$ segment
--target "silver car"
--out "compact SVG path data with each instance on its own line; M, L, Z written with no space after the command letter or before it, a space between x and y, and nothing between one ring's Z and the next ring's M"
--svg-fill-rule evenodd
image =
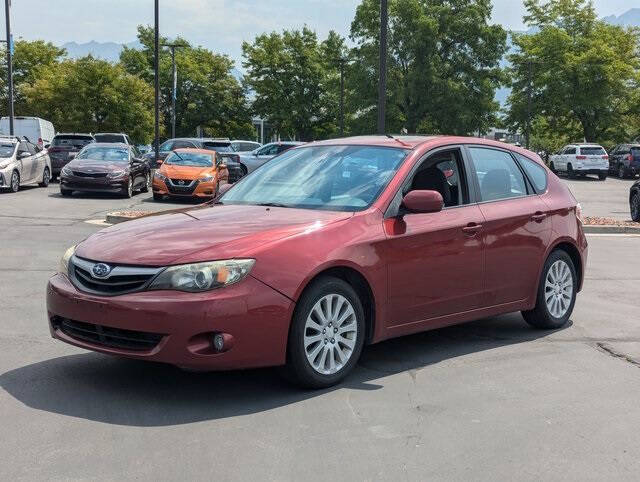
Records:
M287 141L280 141L267 144L249 153L240 153L240 164L245 174L250 173L274 157L291 148L304 144L303 142Z
M47 151L25 139L20 139L16 137L0 136L0 188L4 189L8 188L11 192L17 192L21 186L29 184L38 184L43 187L47 187L51 178L51 162Z

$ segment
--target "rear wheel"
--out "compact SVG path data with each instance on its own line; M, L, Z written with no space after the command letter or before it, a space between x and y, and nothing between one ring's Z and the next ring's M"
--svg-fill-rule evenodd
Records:
M630 204L631 217L634 222L640 222L640 193L637 192L632 196Z
M623 179L627 177L626 175L626 171L624 165L620 164L618 168L618 173L617 171L618 178Z
M10 183L10 190L15 193L19 191L20 185L20 176L18 172L17 171L13 171L11 176Z
M549 167L552 172L555 173L557 172L555 168L555 166L553 162L550 162Z
M600 181L606 180L608 176L608 173L605 171L601 171L598 176Z
M310 285L300 299L295 311L288 341L287 375L295 384L310 388L322 388L334 385L339 382L352 371L357 362L362 350L365 332L364 313L360 299L352 287L343 280L328 276L319 278Z
M564 250L556 250L550 254L545 263L539 284L537 296L536 305L533 310L522 312L523 317L527 323L534 327L542 329L558 329L565 325L571 316L575 303L577 291L577 280L576 269L570 256Z
M575 172L573 169L572 164L569 163L567 166L567 177L570 178L574 178L575 176Z
M39 183L40 187L48 187L50 181L50 177L49 168L47 167L45 167L41 183Z

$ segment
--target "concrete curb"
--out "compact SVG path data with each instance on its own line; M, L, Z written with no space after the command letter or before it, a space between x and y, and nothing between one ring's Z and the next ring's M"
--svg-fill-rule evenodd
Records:
M605 225L584 225L584 232L588 234L636 234L640 235L640 226L627 226Z
M128 221L142 217L151 213L140 214L142 215L130 216L122 215L114 213L107 213L105 220L108 223L112 224L116 224Z

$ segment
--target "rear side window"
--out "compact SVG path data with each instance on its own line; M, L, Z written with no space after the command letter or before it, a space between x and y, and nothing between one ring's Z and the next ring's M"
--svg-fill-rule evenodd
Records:
M576 154L576 149L575 147L573 148L567 148L564 153L565 154Z
M582 155L605 155L606 153L603 147L581 147L580 150Z
M277 149L277 153L279 154L293 147L293 145L279 145Z
M475 169L481 197L481 201L491 201L524 196L528 194L525 179L523 174L510 154L506 152L488 148L470 147L470 151Z
M538 193L542 193L546 191L547 187L547 173L545 169L537 163L522 155L516 154L517 157L530 180Z

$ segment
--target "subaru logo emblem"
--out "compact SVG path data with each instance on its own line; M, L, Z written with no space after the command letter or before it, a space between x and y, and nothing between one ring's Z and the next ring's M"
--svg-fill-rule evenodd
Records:
M112 269L109 265L102 263L98 263L93 266L92 271L94 276L98 278L104 278L109 275Z

